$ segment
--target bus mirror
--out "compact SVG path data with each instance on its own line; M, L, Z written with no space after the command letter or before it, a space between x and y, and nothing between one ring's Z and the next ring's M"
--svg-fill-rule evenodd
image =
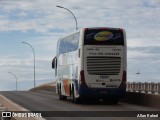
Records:
M54 59L52 61L52 67L53 69L56 68L56 57L54 57Z

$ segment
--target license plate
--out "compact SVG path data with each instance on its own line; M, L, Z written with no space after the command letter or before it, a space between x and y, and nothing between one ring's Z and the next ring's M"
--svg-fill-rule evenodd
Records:
M101 94L105 94L109 92L106 91L100 91Z

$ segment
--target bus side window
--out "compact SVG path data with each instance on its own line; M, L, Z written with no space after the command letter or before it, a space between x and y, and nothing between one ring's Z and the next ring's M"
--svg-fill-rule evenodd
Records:
M60 50L60 43L61 39L59 39L57 43L57 49L56 54L57 56L61 53L59 52Z
M61 41L60 39L57 45L58 46L57 49L58 47L57 54L57 55L62 54L73 51L78 50L79 39L80 33L79 32L74 34L61 39Z
M65 43L64 39L61 39L60 44L59 50L59 54L63 54L65 51L65 45L64 47Z
M78 33L65 37L65 41L64 39L65 43L65 47L64 45L65 51L63 52L69 52L74 51L78 49L79 37L80 33L78 31Z

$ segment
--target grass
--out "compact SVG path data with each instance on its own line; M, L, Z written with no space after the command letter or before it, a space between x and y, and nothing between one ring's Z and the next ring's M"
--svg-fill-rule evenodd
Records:
M30 91L51 91L51 92L55 91L55 83L53 82L51 83L49 83L38 86L29 90Z

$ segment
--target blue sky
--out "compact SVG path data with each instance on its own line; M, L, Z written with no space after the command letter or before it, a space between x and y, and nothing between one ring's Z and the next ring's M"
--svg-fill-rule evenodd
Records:
M54 81L54 71L51 67L51 62L55 54L56 49L56 45L58 38L68 33L75 31L75 22L72 15L67 11L63 9L57 8L56 5L60 5L69 9L74 13L77 18L78 24L79 29L86 27L113 27L124 28L127 34L128 56L128 81L133 82L159 82L160 78L159 72L160 70L160 29L160 0L94 0L90 1L82 0L0 0L0 70L0 90L15 90L15 78L7 72L12 72L17 76L18 80L18 90L27 90L33 87L33 54L31 48L20 42L26 42L30 44L34 47L36 55L36 85L38 85ZM142 74L137 75L136 72L140 72Z

